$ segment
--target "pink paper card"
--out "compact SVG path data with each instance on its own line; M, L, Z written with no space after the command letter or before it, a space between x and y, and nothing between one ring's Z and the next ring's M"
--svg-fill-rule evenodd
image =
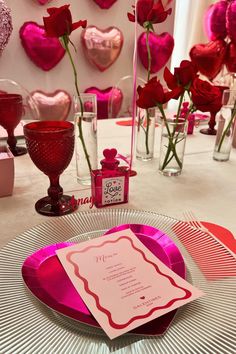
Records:
M92 239L82 243L56 251L58 257L76 289L91 312L108 336L112 339L121 335L139 326L165 314L198 298L204 293L196 288L177 275L160 261L142 244L131 230L127 229L98 238Z

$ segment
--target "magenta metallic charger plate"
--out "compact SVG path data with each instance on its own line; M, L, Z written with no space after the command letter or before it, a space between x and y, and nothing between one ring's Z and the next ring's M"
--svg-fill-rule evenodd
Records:
M22 268L22 275L25 283L31 292L41 301L46 305L57 312L70 318L91 326L100 327L84 303L79 294L75 289L60 262L55 252L58 249L67 247L76 244L71 242L64 242L47 246L37 251L28 257L24 262ZM165 234L161 231L151 226L138 224L123 224L109 230L105 234L130 228L144 245L167 266L180 276L185 278L186 272L184 261L182 256L179 250L173 241ZM158 335L162 334L166 331L178 310L174 310L163 316L137 328L130 332L134 334L151 335Z

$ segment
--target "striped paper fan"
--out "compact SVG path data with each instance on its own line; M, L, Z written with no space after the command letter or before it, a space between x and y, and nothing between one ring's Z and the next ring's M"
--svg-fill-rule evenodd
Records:
M211 235L201 230L195 229L193 228L185 222L180 221L172 226L173 231L174 231L179 239L185 247L199 267L204 275L208 280L215 280L220 279L226 277L236 276L236 258L234 254Z

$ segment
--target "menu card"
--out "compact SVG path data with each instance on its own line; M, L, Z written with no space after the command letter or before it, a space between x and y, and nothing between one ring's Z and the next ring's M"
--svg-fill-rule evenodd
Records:
M56 251L59 258L70 279L96 320L111 339L121 335L139 326L163 315L202 296L203 292L194 287L176 274L166 266L142 244L131 230L127 229L62 249Z

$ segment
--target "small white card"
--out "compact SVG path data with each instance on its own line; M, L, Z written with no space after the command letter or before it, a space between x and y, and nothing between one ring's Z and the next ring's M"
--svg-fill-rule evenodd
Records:
M128 229L97 238L69 247L57 250L56 252L69 277L85 303L100 325L111 339L119 336L139 326L163 315L204 295L202 291L196 288L177 275L154 256L139 240L131 230Z

